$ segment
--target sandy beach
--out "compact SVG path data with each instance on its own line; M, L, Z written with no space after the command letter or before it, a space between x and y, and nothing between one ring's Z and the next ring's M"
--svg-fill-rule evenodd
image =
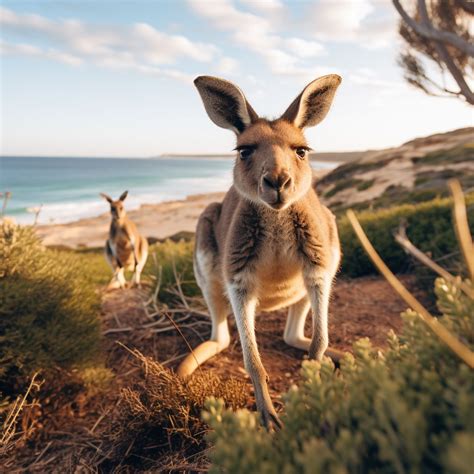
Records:
M158 239L163 239L182 231L194 232L197 220L202 211L209 203L222 200L225 192L193 195L183 200L170 201L156 204L146 204L135 210L129 211L128 215L136 224L140 232L151 240ZM42 225L37 227L37 232L46 246L66 246L71 248L86 247L90 248L103 246L106 239L110 223L110 213L105 213L96 217L88 218L65 224Z

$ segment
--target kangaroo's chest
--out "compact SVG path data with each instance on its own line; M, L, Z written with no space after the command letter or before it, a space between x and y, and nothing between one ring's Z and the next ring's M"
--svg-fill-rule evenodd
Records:
M306 266L324 266L326 243L317 218L305 210L291 208L283 212L276 213L247 206L236 215L230 230L224 261L226 277L232 280L247 280L256 293L260 310L267 311L289 306L306 296L303 271Z
M116 229L115 232L113 241L111 243L114 253L122 265L126 267L132 265L134 261L133 248L127 234L120 229Z
M260 249L258 261L255 266L255 279L258 297L260 311L268 311L288 306L301 299L306 293L303 277L303 263L298 250L298 244L291 221L271 226L264 231Z

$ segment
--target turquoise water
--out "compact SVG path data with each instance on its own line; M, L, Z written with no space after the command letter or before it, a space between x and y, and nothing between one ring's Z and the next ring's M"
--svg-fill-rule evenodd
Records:
M106 192L115 198L128 189L127 208L134 209L145 203L154 203L184 198L189 195L219 191L225 191L231 185L233 159L200 158L196 159L174 157L165 159L69 158L19 157L0 157L0 192L10 191L12 195L8 203L7 214L13 216L21 223L32 223L34 209L43 203L39 219L41 224L67 222L86 217L98 215L108 210L106 202L98 196L100 192ZM318 163L318 167L333 167L333 164Z

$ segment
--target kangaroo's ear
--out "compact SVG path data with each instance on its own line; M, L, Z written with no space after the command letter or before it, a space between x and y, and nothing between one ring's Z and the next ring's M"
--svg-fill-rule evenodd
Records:
M249 125L257 120L258 116L248 102L240 89L231 82L211 76L200 76L195 79L194 83L201 97L208 115L213 122L220 127L233 130L236 134L240 133Z
M128 194L128 190L126 191L124 191L119 198L120 201L124 201L126 198Z
M328 112L332 103L335 93L342 80L339 75L333 74L324 76L315 80L306 86L299 96L292 102L281 118L290 122L301 129L316 125L324 119Z
M114 202L113 201L113 199L108 195L104 193L100 193L101 198L102 197L110 203Z

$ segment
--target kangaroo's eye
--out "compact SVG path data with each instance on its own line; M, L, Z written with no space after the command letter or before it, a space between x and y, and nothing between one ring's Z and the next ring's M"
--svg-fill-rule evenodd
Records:
M253 153L254 152L254 148L248 147L238 148L240 158L243 160L245 160L249 158Z
M295 151L297 155L300 159L302 159L306 158L308 150L306 148L302 147L297 147Z

